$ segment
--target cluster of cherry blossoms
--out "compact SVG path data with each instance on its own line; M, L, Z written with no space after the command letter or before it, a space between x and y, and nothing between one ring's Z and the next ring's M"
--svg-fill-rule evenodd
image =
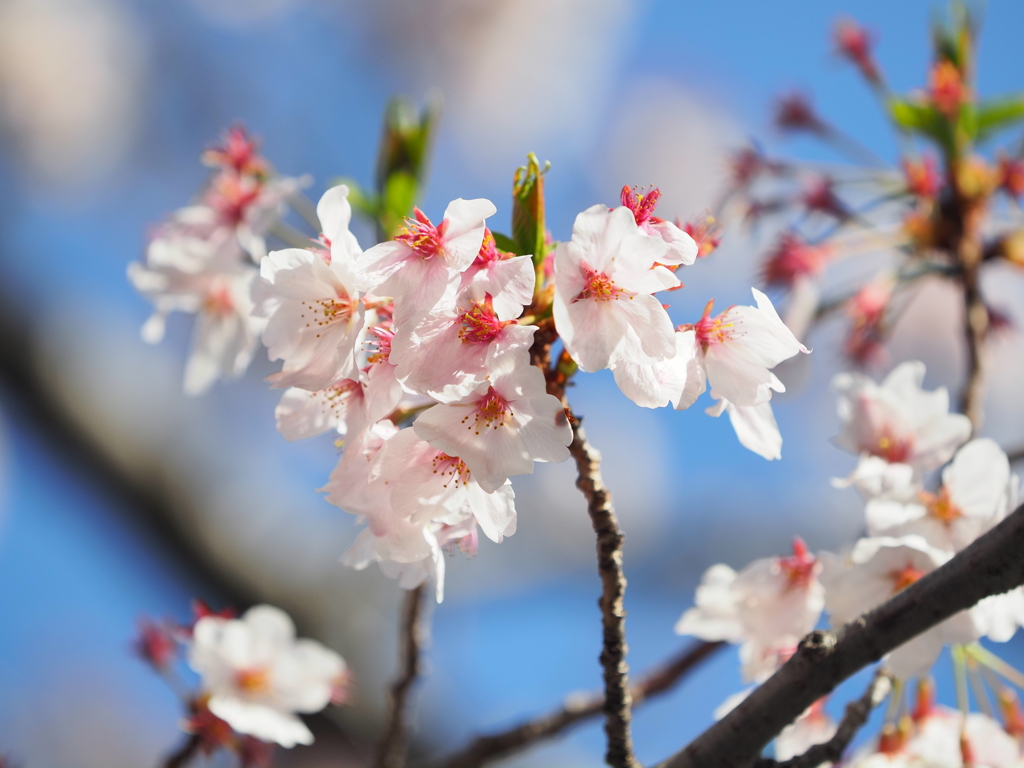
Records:
M724 564L707 570L696 593L695 607L685 612L676 627L678 633L739 644L744 680L761 683L794 653L802 638L819 626L824 616L834 630L885 602L945 562L1007 516L1016 507L1018 483L1005 453L990 438L970 439L972 425L964 415L951 413L946 389L923 390L924 368L920 362L907 362L894 369L880 385L861 374L840 374L834 379L843 429L835 444L860 456L851 478L836 481L837 486L855 485L865 499L865 536L844 552L813 555L799 538L795 541L792 556L759 559L738 573ZM987 599L924 632L889 654L883 663L888 674L901 683L926 677L946 645L961 653L976 652L983 663L989 661L985 651L971 645L982 638L1005 643L1024 623L1024 587ZM808 744L827 741L836 730L819 701L777 743L778 760L802 753ZM959 742L963 714L940 714L938 709L917 717L917 738L903 737L899 754L915 755L938 738ZM992 718L971 714L966 727L979 735L993 729L1014 744L1013 760L998 765L1016 764L1020 748ZM907 762L916 765L974 765L957 750L953 762ZM892 755L892 743L878 749ZM725 712L740 699L726 703Z
M257 605L238 618L232 611L213 612L198 600L194 605L195 619L190 625L143 620L135 646L137 654L181 691L188 714L181 726L191 737L182 750L182 764L196 754L210 755L223 749L236 754L242 768L265 768L271 764L274 743L286 748L313 742L313 735L297 714L317 713L329 704L342 704L347 698L349 675L345 661L335 652L311 639L296 639L295 625L286 613L270 605ZM200 679L194 691L179 671L183 661Z
M416 207L391 238L363 251L351 229L350 188L342 183L325 191L311 217L318 231L304 246L267 251L265 236L296 239L281 221L288 203L300 210L299 180L275 178L245 132L233 128L222 147L203 155L217 169L201 204L181 210L155 232L143 263L130 264L129 277L157 308L143 330L144 339L156 341L171 309L197 314L193 347L186 372L186 391L195 392L245 369L259 338L282 367L267 380L284 391L275 413L278 430L290 441L332 432L343 439L344 451L323 489L328 501L368 523L342 561L357 570L373 562L408 590L432 577L442 600L445 550L476 552L478 529L495 543L516 532L516 513L510 476L532 473L534 462L564 462L573 436L563 383L576 371L611 369L622 392L640 406L687 408L710 387L712 416L728 413L741 444L769 459L780 458L782 440L768 401L785 387L770 368L806 349L786 327L763 292L753 290L756 306L733 306L714 316L711 302L698 322L676 326L657 294L682 287L675 272L714 247L710 231L678 226L654 215L660 192L623 188L618 208L595 205L578 215L569 240L555 245L545 231L543 255L512 253L497 247L510 239L491 232L486 221L498 211L488 199L454 200L436 223ZM537 357L558 339L563 352L552 368ZM562 389L550 387L557 374Z

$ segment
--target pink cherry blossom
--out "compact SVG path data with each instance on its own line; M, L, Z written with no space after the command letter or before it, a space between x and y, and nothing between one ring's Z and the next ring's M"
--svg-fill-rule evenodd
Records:
M497 249L494 238L489 230L485 230L485 235L476 259L462 274L459 293L469 291L476 296L491 295L494 310L499 320L506 321L519 317L524 307L532 302L536 281L536 272L530 255L517 256Z
M828 742L836 733L839 725L824 711L825 698L813 704L793 723L782 730L774 742L775 760L786 761L803 754L812 746Z
M768 297L756 289L751 289L758 307L733 306L716 317L711 316L713 301L708 304L700 321L689 327L695 331L694 339L708 381L716 393L733 405L746 407L760 405L770 400L772 391L785 392L785 387L769 369L800 352L809 353L780 319Z
M615 362L612 366L615 382L623 393L639 406L649 408L661 408L671 403L677 409L688 408L705 390L705 378L702 359L698 356L695 341L695 330L676 331L676 355L663 361L651 363L636 362L625 359Z
M284 612L266 604L249 609L239 620L211 616L202 618L195 625L188 656L190 665L201 675L203 689L209 695L208 708L213 714L227 722L235 731L288 747L313 743L313 735L295 713L312 713L322 710L331 700L335 684L346 672L345 662L338 654L315 641L307 639L295 640L295 626Z
M485 220L496 213L496 207L486 199L464 200L460 198L450 203L440 224L435 225L417 208L404 229L394 240L378 244L365 253L360 264L368 289L381 296L390 296L395 300L395 322L402 324L415 314L432 310L444 301L449 303L458 286L460 273L469 268L479 253L485 232Z
M500 372L466 398L455 403L434 405L419 416L413 426L417 435L445 453L459 456L484 491L496 492L511 475L532 474L534 461L562 462L569 457L568 446L572 439L572 432L559 399L546 393L544 376L537 367L526 364Z
M706 410L709 416L718 417L724 412L728 414L732 426L741 445L768 460L781 459L782 437L769 401L753 406L738 406L720 397L714 389L711 396L718 401Z
M799 640L816 626L825 604L825 591L818 578L823 566L807 549L801 539L794 541L793 556L759 559L739 573L724 565L716 565L705 572L695 598L695 607L686 611L676 625L676 634L687 634L711 641L743 642L744 674L746 680L765 678L795 650Z
M913 361L900 364L878 385L862 374L844 373L834 377L832 387L837 392L839 415L843 423L843 431L835 440L837 445L862 456L861 463L849 480L854 483L871 482L871 477L884 467L877 462L867 462L864 457L877 457L889 464L907 464L918 474L935 469L950 459L957 448L969 438L972 426L966 416L949 412L948 391L942 387L927 393L922 387L925 373L924 363Z
M582 370L592 372L606 368L620 360L647 363L660 361L675 356L676 345L671 322L666 311L652 293L678 286L678 281L666 267L656 265L666 260L667 248L662 240L641 234L631 211L624 207L609 211L604 205L595 205L577 216L571 241L560 244L554 253L555 277L554 319L563 343Z
M666 254L660 263L669 266L692 265L698 256L698 247L693 237L671 222L653 215L662 194L659 188L653 188L643 194L627 185L622 188L620 196L622 205L630 210L639 229L643 233L663 240L668 247Z
M437 310L420 316L397 331L391 345L390 363L396 366L396 374L405 387L414 392L430 396L442 402L456 401L465 397L503 367L529 366L529 349L533 342L535 326L521 326L515 319L500 320L489 294L478 298L474 295L479 286L472 286L462 294L455 308Z

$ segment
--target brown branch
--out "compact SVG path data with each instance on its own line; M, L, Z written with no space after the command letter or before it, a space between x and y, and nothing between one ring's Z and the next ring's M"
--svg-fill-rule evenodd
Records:
M191 762L197 756L201 743L201 738L199 734L193 734L184 742L180 748L170 755L167 758L162 764L162 768L183 768Z
M661 768L745 768L755 763L765 746L784 728L814 702L831 692L839 683L921 633L991 595L1002 593L1024 584L1024 558L1019 557L1024 544L1024 506L1020 507L1002 522L943 565L880 606L834 632L813 632L805 638L791 659L737 707L676 754L661 764Z
M588 512L597 538L598 568L602 583L602 593L598 603L602 613L603 647L600 656L605 686L604 712L606 717L605 729L607 740L606 762L614 768L641 768L634 755L630 730L632 697L628 682L627 647L625 633L624 595L627 584L622 565L624 536L619 529L610 492L604 487L600 472L600 454L587 442L580 422L573 417L573 440L569 447L578 469L577 485L587 501Z
M988 311L981 294L979 284L979 264L964 268L962 279L965 312L964 327L968 357L968 373L961 400L962 411L970 419L975 435L980 428L983 417L985 383L988 366L988 355L986 347L986 339L990 323Z
M567 698L558 709L503 731L478 737L463 749L449 756L438 768L476 768L494 760L504 759L535 745L539 742L556 736L574 726L602 713L605 699L603 690ZM669 690L703 661L726 644L722 642L698 642L691 645L647 673L630 688L634 707Z
M402 612L401 631L401 673L391 687L390 708L387 728L379 745L374 768L403 768L407 756L409 695L420 673L420 658L424 637L421 616L426 586L421 585L405 593Z
M861 698L850 702L847 706L836 732L829 741L811 746L807 751L800 755L785 761L766 759L759 760L756 768L816 768L824 763L838 763L842 757L843 753L856 734L865 724L872 710L887 697L891 689L891 679L883 672L879 670Z

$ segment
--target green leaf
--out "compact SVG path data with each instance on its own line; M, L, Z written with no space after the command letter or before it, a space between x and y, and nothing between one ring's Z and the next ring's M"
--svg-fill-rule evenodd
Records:
M981 141L998 131L1018 123L1024 118L1024 96L1018 95L999 97L985 100L977 107L976 132L977 140Z
M508 236L501 233L492 231L492 236L494 237L496 246L499 250L513 253L517 253L518 247L515 241Z
M380 213L380 222L385 234L389 237L393 236L401 226L404 220L412 211L418 189L417 179L409 173L404 171L394 171L387 177L381 198Z
M943 115L932 105L926 102L890 97L888 104L890 117L899 126L907 130L930 138L942 147L948 153L953 153L955 145L952 129L948 119Z
M546 255L545 242L545 221L544 176L551 164L547 162L542 170L535 154L529 153L527 165L516 170L513 181L512 238L516 247L514 252L520 255L532 255L535 264L540 264Z

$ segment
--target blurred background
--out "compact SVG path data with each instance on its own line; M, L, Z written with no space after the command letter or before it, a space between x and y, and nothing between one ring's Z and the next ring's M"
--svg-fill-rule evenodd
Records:
M234 121L245 121L281 173L314 175L313 199L339 175L371 183L383 109L390 94L442 94L444 108L423 209L436 217L453 197L489 197L499 206L495 229L508 230L510 176L529 150L553 164L547 179L548 223L556 239L568 238L575 213L598 201L614 205L622 184L661 186L660 215L689 218L712 204L727 180L726 154L756 137L770 151L783 149L769 122L774 95L797 88L814 95L820 112L887 159L897 159L892 133L865 85L831 53L830 29L848 11L879 36L878 56L897 91L921 85L926 77L931 2L672 2L665 0L223 0L0 0L0 752L27 768L148 766L179 742L180 705L169 687L132 655L130 644L140 615L187 619L192 595L218 606L270 602L291 612L303 632L341 651L355 671L353 704L316 721L318 745L278 755L280 766L359 765L380 725L384 686L395 669L398 588L374 567L355 573L336 563L358 529L318 494L338 455L329 437L289 445L274 430L275 394L262 381L274 369L261 354L244 379L192 400L180 391L191 319L173 316L165 344L147 347L138 336L150 308L124 277L154 223L189 199L206 175L197 155ZM625 533L631 667L641 671L686 643L671 630L706 566L783 553L798 533L814 548L838 548L859 533L863 507L854 492L832 489L829 478L849 473L855 459L829 445L838 425L828 381L841 368L841 321L813 333L814 355L779 372L790 390L772 401L785 442L782 462L767 462L739 446L727 420L689 412L640 410L620 395L609 375L582 376L570 396L600 451ZM418 692L417 758L445 754L473 734L548 710L568 692L598 687L599 621L593 535L568 462L515 480L520 531L498 547L484 540L477 558L450 560L445 603L434 609L428 677ZM734 650L719 655L671 694L637 711L635 741L645 763L665 757L706 726L716 705L741 687ZM888 364L919 357L928 364L927 386L961 386L963 357L954 291L937 284L911 306L889 350ZM722 247L682 275L687 287L672 296L675 321L694 321L707 300L748 304L771 229L755 241L739 226L727 226ZM985 9L978 75L983 94L1022 88L1020 42L1024 5L995 1ZM1010 449L1024 442L1024 342L1013 332L997 340L986 433ZM596 721L510 765L598 765L604 739ZM1001 307L1023 307L1024 282L1009 273L988 288ZM813 161L838 159L801 141L784 149Z

